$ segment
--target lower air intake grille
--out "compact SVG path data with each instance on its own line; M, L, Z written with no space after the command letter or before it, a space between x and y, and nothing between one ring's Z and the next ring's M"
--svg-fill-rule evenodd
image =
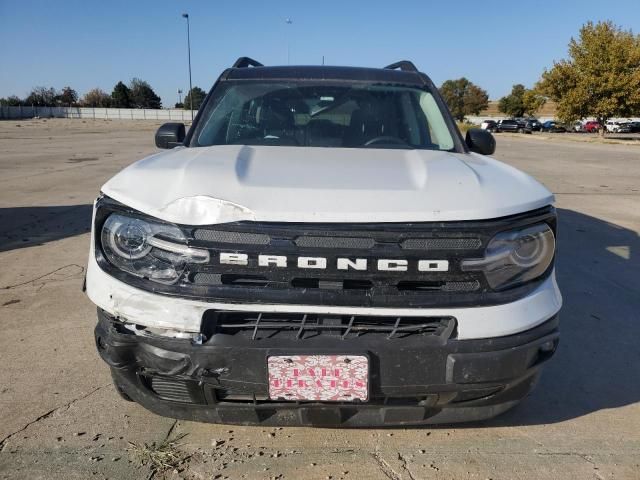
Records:
M188 381L170 379L158 376L152 376L150 382L151 389L162 399L176 402L187 403L194 403L191 397Z
M256 340L279 337L301 340L324 336L333 336L344 340L369 335L381 335L390 340L415 335L449 338L453 332L456 322L453 317L415 317L339 315L289 313L240 312L221 311L207 311L204 320L205 329L213 334L240 335Z

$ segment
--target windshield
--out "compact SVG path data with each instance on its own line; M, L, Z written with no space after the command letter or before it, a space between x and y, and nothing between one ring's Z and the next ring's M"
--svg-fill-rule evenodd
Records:
M430 92L413 87L373 84L333 84L326 82L305 82L241 81L224 83L217 86L196 127L189 146L234 145L257 145L323 147L425 149L440 150L454 150L454 141L436 101Z

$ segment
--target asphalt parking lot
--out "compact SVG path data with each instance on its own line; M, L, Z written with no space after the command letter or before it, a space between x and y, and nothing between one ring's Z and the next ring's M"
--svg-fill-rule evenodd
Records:
M560 222L558 275L565 302L561 315L562 344L534 393L517 408L500 417L479 425L433 428L366 430L240 427L179 422L157 416L119 398L111 384L109 371L96 354L92 336L96 310L81 291L88 250L91 204L103 183L119 169L156 150L153 143L154 122L58 120L0 121L0 413L0 478L85 478L376 479L599 479L639 479L640 471L640 146L586 143L553 137L545 140L523 136L499 135L496 157L536 176L556 194ZM167 439L179 439L168 453L186 457L179 468L155 474L137 459Z

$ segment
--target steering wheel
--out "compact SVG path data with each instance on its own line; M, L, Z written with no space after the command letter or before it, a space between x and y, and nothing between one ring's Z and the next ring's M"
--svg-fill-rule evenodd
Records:
M409 145L407 142L397 137L391 136L378 136L371 139L364 143L364 146L368 146L377 144L382 143L402 145Z

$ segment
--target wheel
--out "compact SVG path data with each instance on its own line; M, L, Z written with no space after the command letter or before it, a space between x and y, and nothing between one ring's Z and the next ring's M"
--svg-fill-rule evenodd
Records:
M526 132L524 130L523 128L522 128L518 128L517 132L521 134Z

